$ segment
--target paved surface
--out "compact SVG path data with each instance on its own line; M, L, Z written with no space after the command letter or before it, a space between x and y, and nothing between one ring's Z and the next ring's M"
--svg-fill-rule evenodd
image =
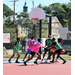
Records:
M3 62L4 64L8 64L8 59L10 58L3 58ZM34 58L28 62L27 63L29 64L34 63L34 62L36 58ZM12 64L15 64L16 58L13 58L11 61ZM24 59L22 59L17 60L21 63L19 64L23 64L24 61L21 61ZM42 62L40 61L42 60L38 60L38 63ZM46 60L42 61L45 62L45 61ZM49 59L48 62L50 61ZM27 60L26 58L25 60Z
M63 64L61 63L64 61L60 61L55 63L50 63L48 60L48 63L43 63L45 62L41 63L40 61L42 60L38 60L39 65L37 65L33 63L35 59L34 59L27 63L27 66L24 65L22 59L19 59L20 62L22 62L18 64L16 63L15 62L16 59L12 59L11 62L13 63L8 63L8 58L3 58L3 75L71 75L71 61L67 61L67 63Z

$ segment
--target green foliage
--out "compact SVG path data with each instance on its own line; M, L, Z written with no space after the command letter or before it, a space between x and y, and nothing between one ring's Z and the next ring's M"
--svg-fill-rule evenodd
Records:
M68 27L71 32L71 3L66 4L54 3L48 6L43 6L40 4L39 3L38 7L43 9L44 10L46 14L48 14L52 16L56 16L62 25L64 27Z
M13 25L13 20L12 22L10 15L6 21L5 19L5 23L6 27L11 28L12 28L14 24Z
M3 4L3 17L7 17L13 15L14 12L10 9L7 5Z
M29 14L24 12L21 12L20 14L23 18L27 18Z
M62 25L64 27L68 27L71 32L71 3L66 4L54 3L48 6L43 6L40 4L39 3L38 7L43 9L47 15L48 14L54 16L56 16ZM33 34L32 33L34 32L33 27L33 23L29 18L29 14L24 12L22 12L18 15L16 16L20 19L17 20L17 24L21 25L21 27L29 28L28 29L28 37L32 36ZM13 20L12 22L10 17L9 16L7 20L6 20L4 25L2 26L4 27L3 31L7 32L11 32L12 36L11 34L12 39L15 35L16 36L16 32L9 31L7 30L11 30L9 29L13 27ZM13 12L9 7L4 4L3 5L3 16L6 17L11 15L11 12ZM39 21L38 21L35 28L35 32L36 36L34 37L39 37ZM42 20L42 24L46 23L47 25L48 22L46 18L43 22ZM41 32L43 33L47 30L45 28L44 31ZM43 35L42 35L42 37L46 37ZM21 37L22 39L26 37ZM12 30L15 31L17 30ZM15 34L13 34L14 32Z

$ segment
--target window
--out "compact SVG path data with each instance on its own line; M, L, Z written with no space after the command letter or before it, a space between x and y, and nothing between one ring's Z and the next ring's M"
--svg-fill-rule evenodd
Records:
M53 34L57 34L57 28L53 28Z

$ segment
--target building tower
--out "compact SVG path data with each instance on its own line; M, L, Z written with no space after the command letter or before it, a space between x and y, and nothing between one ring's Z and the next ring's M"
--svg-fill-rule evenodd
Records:
M23 7L23 12L27 13L28 11L28 7L26 1L26 0L25 1L25 3Z

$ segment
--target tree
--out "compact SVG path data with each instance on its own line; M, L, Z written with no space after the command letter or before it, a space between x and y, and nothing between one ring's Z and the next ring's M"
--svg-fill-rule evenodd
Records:
M23 18L27 18L29 16L28 13L22 12L20 14Z
M62 6L66 12L65 14L64 12L64 18L63 19L65 23L66 21L65 28L67 26L71 32L71 3L67 3L69 4L63 4Z
M38 7L42 8L45 12L47 14L48 14L52 16L56 16L59 20L63 27L68 27L70 31L71 29L71 3L66 4L54 3L48 6L42 6L40 3Z
M14 12L10 9L7 5L3 4L3 17L7 17L13 15Z
M36 7L40 8L43 8L42 4L40 4Z
M6 27L11 28L13 27L13 20L12 22L10 15L6 21L5 19L5 23Z

